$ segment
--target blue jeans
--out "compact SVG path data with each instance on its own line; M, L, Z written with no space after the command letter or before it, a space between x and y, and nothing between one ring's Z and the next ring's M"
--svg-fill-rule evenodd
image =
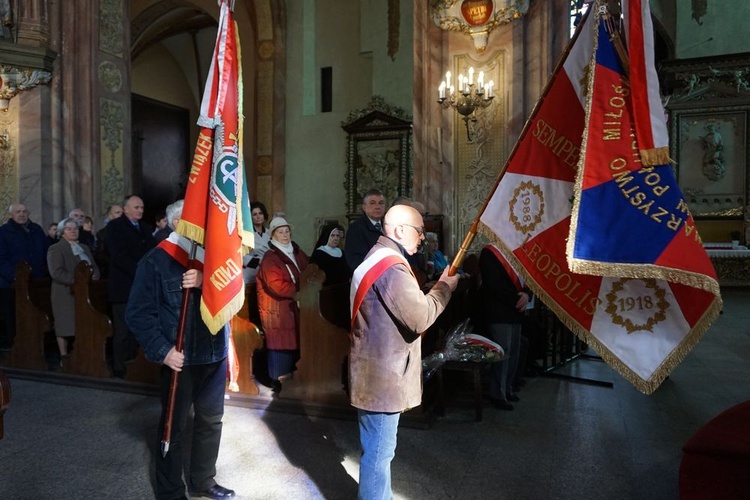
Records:
M358 409L358 418L362 453L360 463L359 491L358 500L383 500L392 498L390 464L395 455L395 450L397 442L397 433L400 413L384 413L372 412Z

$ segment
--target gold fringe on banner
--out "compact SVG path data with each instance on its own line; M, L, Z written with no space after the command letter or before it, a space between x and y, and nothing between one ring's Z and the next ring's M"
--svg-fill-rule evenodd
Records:
M700 340L709 327L718 316L722 308L722 301L718 295L711 305L686 336L654 371L648 379L644 379L631 369L599 341L591 332L576 321L535 281L501 239L489 228L480 222L479 231L501 250L503 254L513 267L524 279L531 290L560 320L564 325L580 339L593 348L602 358L609 365L638 390L647 395L651 395Z
M652 278L681 284L712 293L720 297L720 287L718 282L712 278L700 273L660 266L652 264L638 264L612 263L584 260L568 257L568 265L571 271L580 274L617 278L644 279Z
M238 176L237 197L236 203L237 209L237 225L241 241L240 255L244 256L251 252L255 245L254 240L254 230L245 230L245 226L246 222L243 217L243 205L250 202L245 197L245 184L247 181L245 169L244 154L244 116L243 112L244 100L244 85L242 69L242 55L241 46L239 38L239 29L235 20L235 35L237 56L238 78L237 86L238 100L238 136L237 140L238 150L238 164L240 172ZM252 228L252 219L249 226Z
M205 301L201 300L200 308L201 312L201 317L212 335L216 335L221 328L229 322L232 318L243 306L245 299L245 289L243 280L242 285L239 293L229 302L213 317L205 304Z
M205 233L204 228L194 224L184 219L180 219L176 231L187 238L192 240L196 242L200 245L204 245L204 241Z
M633 264L597 262L573 258L580 206L580 196L573 196L569 234L566 245L566 253L568 266L574 273L610 277L640 279L651 278L683 284L695 288L704 290L720 296L719 285L716 280L699 273L647 264ZM595 86L595 73L593 69L596 64L596 57L598 46L598 38L594 36L594 49L589 63L588 80L585 86L585 116L590 116L593 103L593 90ZM584 128L577 167L574 193L582 192L583 170L587 156L587 150L589 127L587 123ZM652 165L663 165L670 162L668 154L668 148L664 147L646 151L651 161L657 161ZM622 46L618 33L613 33L611 39L618 42L614 46ZM642 164L646 164L642 155Z
M676 163L669 157L669 148L665 146L651 149L643 149L639 150L642 165L647 166L657 166Z

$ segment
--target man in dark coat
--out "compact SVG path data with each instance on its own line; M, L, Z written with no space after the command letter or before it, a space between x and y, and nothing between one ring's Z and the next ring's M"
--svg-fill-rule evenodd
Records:
M505 352L505 358L499 362L492 363L490 367L490 399L493 406L505 410L513 410L513 403L520 399L513 393L513 382L517 371L521 365L521 329L527 306L532 296L532 292L525 284L497 247L488 244L481 251L479 261L481 277L475 320L477 331L485 332L488 337L502 346Z
M49 245L47 237L44 231L40 226L29 219L29 211L24 204L17 203L10 205L8 212L11 218L0 227L0 350L10 350L15 336L15 298L13 286L17 264L25 260L31 267L31 277L36 279L47 277L48 273L46 261L46 255Z
M113 373L115 377L124 378L125 372L125 362L135 356L137 349L135 339L128 329L124 319L125 310L135 275L137 263L147 251L155 246L155 241L152 235L152 228L142 221L144 206L142 199L134 194L124 199L122 216L108 223L106 234L106 248L109 256L108 297L112 307L113 325Z
M348 228L346 235L344 252L348 265L352 271L359 266L382 233L382 219L385 213L386 207L385 199L381 191L377 189L371 189L364 195L362 208L364 212L363 216L352 223Z
M112 205L108 208L107 215L104 219L102 228L98 231L97 236L98 240L94 250L93 248L95 259L100 269L102 279L107 279L109 275L109 254L106 249L106 236L108 223L122 216L123 211L121 205Z
M162 365L161 389L162 413L159 428L160 441L168 406L172 371L179 372L168 453L164 457L158 450L153 460L156 470L155 492L158 499L186 498L183 478L183 459L185 451L190 450L190 466L184 472L191 498L201 497L217 499L235 497L235 492L216 483L216 464L221 438L227 366L229 328L226 324L213 336L201 318L200 306L203 275L198 269L187 269L190 244L186 237L173 233L153 250L147 253L138 264L130 299L126 311L127 323L135 334L149 360ZM183 289L190 289L185 325L183 351L177 351L175 344L181 310ZM183 199L167 207L169 225L175 228L182 214ZM204 255L203 249L199 248L195 256L201 269Z

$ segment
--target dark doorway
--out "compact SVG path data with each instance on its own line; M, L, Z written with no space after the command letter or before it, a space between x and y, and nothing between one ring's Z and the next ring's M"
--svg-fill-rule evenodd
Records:
M190 113L188 109L178 107L138 95L132 94L133 163L133 194L139 195L144 201L145 208L143 220L154 226L154 216L167 206L183 196L190 163L189 152Z

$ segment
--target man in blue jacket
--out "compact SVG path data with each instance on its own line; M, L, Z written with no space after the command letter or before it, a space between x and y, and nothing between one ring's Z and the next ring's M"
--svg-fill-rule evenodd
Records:
M48 273L46 261L46 255L49 244L44 230L37 224L31 221L29 217L29 211L24 204L17 203L10 205L8 212L10 217L7 222L0 227L0 350L7 351L11 349L15 335L15 298L13 286L17 264L22 261L26 261L31 267L31 277L35 279L47 277Z
M155 455L156 473L156 497L162 499L185 498L185 485L182 478L183 450L186 440L192 438L190 469L186 474L190 497L229 498L234 496L234 491L218 485L214 479L221 436L227 368L228 342L228 324L213 336L202 320L200 311L202 275L203 249L199 247L193 267L188 265L190 241L174 232L155 248L148 252L138 263L125 314L125 320L150 361L162 364L161 385L162 411L159 428L159 440L161 440L168 401L172 370L180 373L177 389L168 452L164 458L160 452ZM184 337L183 352L177 351L175 346L184 287L191 290ZM175 229L182 213L183 199L167 207L167 215L170 226ZM184 436L191 405L194 409L192 436Z

